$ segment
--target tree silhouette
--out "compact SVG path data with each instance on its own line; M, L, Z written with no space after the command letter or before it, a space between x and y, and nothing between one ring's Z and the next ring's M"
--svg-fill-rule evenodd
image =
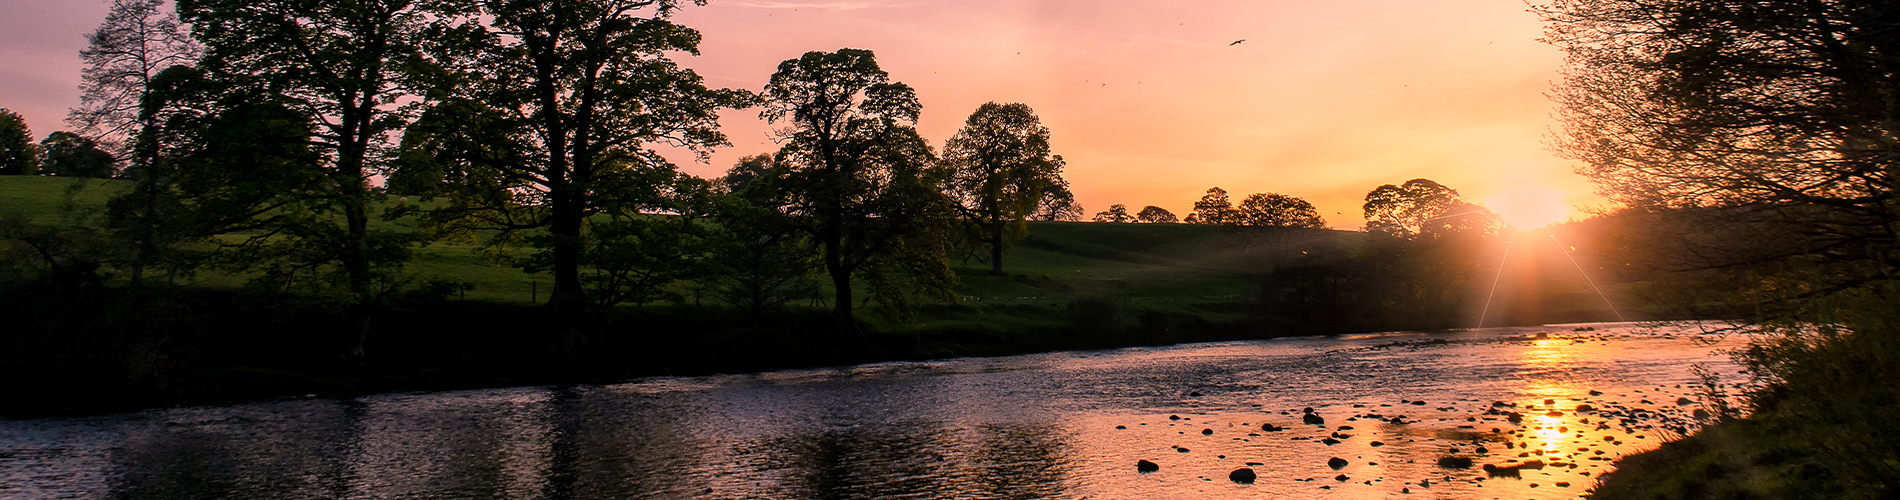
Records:
M114 155L100 148L96 141L64 130L51 133L40 144L41 160L40 171L51 175L71 177L111 178L115 172Z
M1080 221L1085 212L1081 206L1077 204L1066 180L1060 180L1056 184L1049 186L1036 211L1029 217L1033 220L1042 221ZM1055 158L1060 162L1061 158L1058 154Z
M855 330L853 277L867 280L880 301L902 311L917 293L946 297L954 278L946 264L949 241L947 224L953 220L952 204L940 186L947 173L937 169L933 151L913 127L922 107L911 87L891 80L877 64L872 51L846 48L831 53L814 51L781 63L764 90L767 106L761 116L774 123L789 121L775 164L784 171L782 184L788 210L820 249L823 265L834 291L833 318L839 330Z
M138 137L157 126L156 118L141 110L153 88L153 80L161 71L174 66L192 66L204 51L175 13L164 8L165 0L114 0L105 20L93 33L87 35L88 46L79 54L86 65L81 74L81 104L69 112L67 122L76 128L77 134L93 140L121 161L131 161L140 168L153 160L138 157Z
M1173 213L1157 206L1146 206L1135 215L1137 222L1146 223L1178 223L1179 221Z
M1093 218L1093 222L1118 223L1131 223L1136 221L1135 217L1130 214L1126 206L1122 204L1114 204L1108 210L1095 214Z
M1237 213L1230 200L1226 191L1218 187L1209 188L1203 197L1194 204L1194 210L1186 217L1185 222L1192 224L1212 224L1216 225L1231 224Z
M1052 158L1049 149L1049 130L1042 125L1030 107L1021 103L1001 104L991 102L983 105L970 115L962 129L946 143L942 159L951 172L945 187L972 230L966 232L968 239L988 250L993 275L1004 275L1002 256L1012 242L1026 235L1026 221L1040 206L1053 187L1061 185L1060 171L1063 166L1059 157Z
M1262 227L1286 227L1323 229L1326 223L1311 204L1300 198L1274 193L1262 193L1247 196L1232 215L1231 224Z
M645 251L673 252L672 243L609 242L611 235L666 240L683 235L650 233L642 211L679 213L684 174L652 148L657 142L681 146L702 154L726 140L717 130L717 110L745 104L745 93L706 88L698 75L675 64L668 52L697 53L699 33L669 21L676 3L664 0L600 0L534 3L489 0L469 4L461 16L439 27L429 52L446 70L435 79L437 96L425 116L404 135L405 149L413 152L404 166L440 175L447 203L426 217L436 235L490 234L488 245L531 244L538 251L520 264L528 271L551 271L554 281L548 304L556 318L559 345L575 350L589 341L578 325L584 309L640 296L613 283L626 283L602 258L612 255L621 264L650 268L653 259L671 260ZM583 266L595 271L597 294L589 298Z
M12 111L0 107L0 175L32 175L38 171L38 154L32 138L32 134L23 117Z
M1503 227L1502 219L1486 208L1463 201L1455 190L1431 180L1421 178L1407 181L1400 185L1382 185L1369 192L1363 207L1368 232L1404 239L1432 238L1442 235L1456 233L1492 234Z

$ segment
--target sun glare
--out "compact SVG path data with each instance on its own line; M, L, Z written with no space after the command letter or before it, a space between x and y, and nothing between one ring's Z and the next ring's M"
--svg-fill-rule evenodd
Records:
M1569 209L1563 202L1564 194L1558 191L1540 186L1530 185L1519 185L1485 201L1485 205L1497 213L1513 226L1519 229L1533 229L1565 220L1569 214Z

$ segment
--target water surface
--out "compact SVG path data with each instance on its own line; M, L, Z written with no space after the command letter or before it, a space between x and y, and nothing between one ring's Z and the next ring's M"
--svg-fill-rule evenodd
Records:
M281 400L214 407L175 408L83 418L0 421L0 498L1252 498L1576 498L1621 455L1652 448L1699 407L1689 366L1700 362L1736 381L1736 368L1696 331L1597 324L1487 329L1478 332L1373 334L871 365L726 376L652 378L605 386L542 387ZM1228 480L1241 467L1256 473L1252 484ZM1487 473L1482 466L1520 467L1534 460L1545 466ZM1137 472L1140 459L1160 466L1155 472ZM1326 423L1304 424L1307 407Z

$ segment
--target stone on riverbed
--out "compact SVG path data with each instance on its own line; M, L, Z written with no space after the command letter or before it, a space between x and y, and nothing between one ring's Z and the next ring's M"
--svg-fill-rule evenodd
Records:
M1341 469L1349 465L1348 461L1344 459L1334 457L1329 459L1328 463L1329 467L1336 470Z
M1154 472L1159 470L1159 465L1147 460L1138 460L1137 465L1137 470L1142 473L1147 473Z
M1254 483L1257 477L1254 471L1248 468L1239 468L1229 473L1229 479L1236 483L1245 484L1249 484Z

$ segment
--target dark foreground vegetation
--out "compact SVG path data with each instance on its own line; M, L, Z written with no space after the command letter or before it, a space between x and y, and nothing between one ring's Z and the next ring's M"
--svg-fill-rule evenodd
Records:
M1546 38L1569 53L1564 81L1553 94L1566 127L1555 146L1576 160L1607 196L1656 222L1670 237L1645 250L1676 255L1683 268L1696 270L1715 293L1691 293L1743 313L1732 334L1746 336L1749 346L1730 354L1749 370L1747 384L1709 379L1703 398L1715 407L1699 433L1626 461L1595 490L1596 498L1895 498L1900 491L1900 384L1900 237L1900 202L1894 196L1900 168L1900 3L1873 0L1693 1L1558 0L1537 8L1549 24Z

